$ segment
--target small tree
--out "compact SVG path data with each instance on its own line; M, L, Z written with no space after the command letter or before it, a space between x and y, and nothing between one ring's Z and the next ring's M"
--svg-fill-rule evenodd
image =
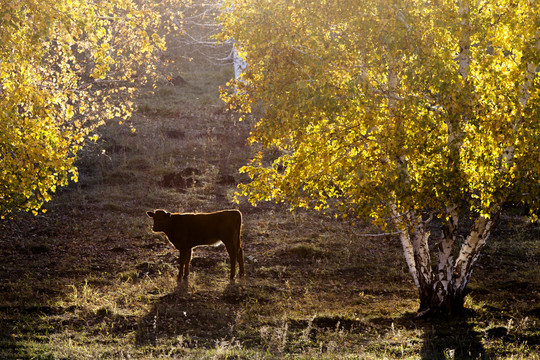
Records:
M253 204L267 199L320 210L336 208L347 214L370 218L384 229L391 225L398 231L406 261L420 297L420 314L459 312L462 308L466 289L475 263L500 213L502 204L509 200L526 203L533 209L538 209L540 196L540 81L537 67L540 63L540 22L538 2L525 0L509 1L338 0L334 1L226 0L224 6L234 11L222 14L223 38L234 38L248 65L240 80L234 83L236 90L225 99L247 113L255 103L262 115L253 129L250 140L263 147L279 149L281 155L273 161L266 161L261 150L242 170L251 177L251 183L240 187ZM458 235L461 227L472 225L463 241ZM441 231L433 231L435 218L440 219ZM430 251L430 241L438 244L436 252ZM432 266L432 256L437 256L436 265Z
M69 179L77 180L77 171L73 164L77 154L93 130L109 119L115 118L120 121L127 119L133 110L132 98L137 88L155 76L160 51L166 49L161 35L178 28L173 24L179 17L181 0L168 0L164 3L130 0L84 1L80 0L2 1L0 7L0 214L3 219L15 210L24 210L37 214L43 203L49 200L56 187L66 185Z

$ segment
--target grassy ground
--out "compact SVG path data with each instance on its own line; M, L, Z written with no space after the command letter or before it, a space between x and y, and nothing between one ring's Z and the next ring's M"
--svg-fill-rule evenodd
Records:
M417 299L396 237L361 236L378 231L369 224L353 224L308 211L289 212L285 207L267 204L254 208L245 203L231 203L236 184L247 180L236 172L249 159L250 151L245 144L250 122L238 122L235 115L226 112L219 100L217 87L232 77L232 66L222 66L196 59L183 65L182 84L161 84L157 90L142 97L133 123L137 130L112 122L100 130L102 140L86 149L79 162L80 182L60 191L49 205L47 214L0 223L0 359L342 359L454 359L539 359L540 343L540 230L538 224L527 224L522 217L509 211L486 247L473 276L465 317L449 321L416 320ZM195 249L189 288L176 287L177 253L162 235L151 233L151 222L144 211L160 207L173 211L210 211L237 206L244 214L243 240L246 257L247 280L231 286L228 282L228 259L223 246Z

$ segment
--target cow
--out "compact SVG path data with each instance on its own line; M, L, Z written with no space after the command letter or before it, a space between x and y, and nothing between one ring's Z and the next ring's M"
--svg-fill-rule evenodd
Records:
M154 220L152 231L157 232L164 232L170 241L180 252L178 281L187 281L188 278L193 248L202 245L217 245L220 241L224 244L229 255L231 264L230 281L234 282L236 271L236 264L238 261L240 277L244 277L244 259L240 236L242 221L242 213L238 210L226 210L209 213L170 213L165 210L160 209L152 211L147 211L147 215Z

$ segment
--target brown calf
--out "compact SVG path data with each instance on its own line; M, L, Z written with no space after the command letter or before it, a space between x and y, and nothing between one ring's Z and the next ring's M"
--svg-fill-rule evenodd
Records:
M187 280L192 254L192 248L202 245L215 245L221 241L225 246L230 258L231 265L230 280L234 281L236 270L236 262L238 262L239 268L239 276L244 277L244 263L243 250L241 246L240 233L242 221L242 216L240 211L236 210L226 210L210 213L199 213L195 214L189 213L170 213L164 210L156 210L153 212L148 210L147 215L152 218L154 222L152 230L155 232L164 232L167 236L170 242L180 251L179 266L179 280Z

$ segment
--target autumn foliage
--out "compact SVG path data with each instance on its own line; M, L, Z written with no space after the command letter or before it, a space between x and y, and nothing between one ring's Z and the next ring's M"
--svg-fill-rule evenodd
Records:
M182 1L171 0L163 4L125 0L95 1L64 0L60 1L2 1L0 3L0 167L0 213L3 218L16 210L32 211L36 215L43 203L48 201L57 187L66 185L69 180L77 180L77 171L73 164L78 152L87 140L93 136L93 131L107 119L126 120L133 109L132 98L138 87L155 78L160 51L165 48L163 34L171 30L177 30L180 23L179 5Z
M384 228L392 227L399 232L407 263L419 292L422 313L457 310L461 307L473 266L505 202L526 204L534 212L540 204L540 82L538 71L540 60L539 3L532 1L367 1L347 0L325 1L271 1L225 0L222 38L234 38L239 54L247 61L248 67L225 97L231 106L248 113L255 109L262 115L252 130L251 142L260 150L242 171L250 176L252 182L241 187L252 203L268 200L319 210L338 209L343 216L352 215L370 219ZM464 226L470 227L468 234L462 242L457 236ZM265 148L275 149L280 156L270 158L265 155ZM440 230L431 234L436 219ZM438 256L437 266L432 266L432 256Z

